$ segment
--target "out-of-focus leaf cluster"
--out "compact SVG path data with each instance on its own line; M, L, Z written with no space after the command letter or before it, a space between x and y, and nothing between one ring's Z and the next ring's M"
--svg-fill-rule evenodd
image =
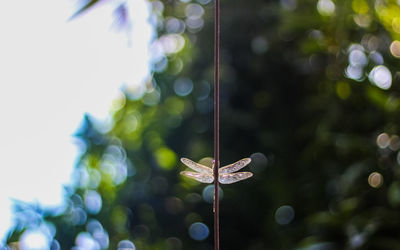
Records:
M223 186L223 199L221 205L221 249L400 249L400 192L399 83L398 72L400 52L400 9L398 1L390 0L315 0L246 1L222 1L221 51L221 156L223 165L248 156L254 159L249 169L255 174L253 178L238 184ZM41 212L36 224L22 220L8 240L13 243L27 230L45 225L53 230L54 243L69 248L81 244L93 244L95 249L117 249L118 244L134 243L137 249L212 249L212 210L209 187L178 177L183 166L177 162L181 156L199 160L212 154L213 3L207 0L187 1L151 1L153 13L152 20L159 34L152 45L154 53L154 77L142 88L126 89L114 110L111 129L100 132L87 116L77 136L85 150L76 167L76 182L68 190L67 210L56 214ZM33 213L32 207L21 208L18 213Z

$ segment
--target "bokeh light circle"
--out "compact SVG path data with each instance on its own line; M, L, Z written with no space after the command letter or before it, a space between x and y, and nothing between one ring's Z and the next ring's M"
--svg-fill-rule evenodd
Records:
M400 58L400 41L395 40L395 41L392 42L390 46L390 51L393 56L397 58Z
M192 92L193 88L193 83L191 79L181 77L183 78L178 78L175 82L173 86L175 93L179 96L186 96Z
M166 244L168 247L168 249L177 250L181 250L183 246L183 244L181 240L179 238L175 237L170 237L166 239Z
M85 203L86 211L91 214L96 214L101 210L102 206L102 200L101 196L97 192L93 190L90 190L86 193L85 198Z
M283 205L276 210L275 215L275 220L278 224L282 225L286 225L290 223L294 218L295 216L295 212L292 206L287 205Z
M202 196L204 200L205 201L211 204L213 203L214 199L214 185L208 185L203 189ZM220 201L223 197L223 191L220 186L219 189L219 199Z
M386 133L382 133L377 136L376 143L379 148L383 149L389 146L390 142L390 138L388 134Z
M251 159L250 168L252 172L257 173L261 172L262 171L266 168L268 164L268 160L266 156L262 153L260 152L256 152L258 153L253 153L250 157Z
M77 246L83 249L92 250L100 250L100 246L98 242L87 232L82 232L77 235L75 242Z
M356 50L352 50L349 55L349 63L354 66L363 66L367 64L368 62L368 60L364 52L360 50L354 49Z
M200 222L195 222L197 223L193 223L189 228L189 234L192 239L199 241L203 240L207 238L209 234L209 229L205 224Z
M251 42L251 46L252 50L255 54L262 54L266 52L268 50L269 46L268 41L262 36L258 36L254 38L253 38Z
M136 250L134 243L128 240L123 240L118 243L118 250Z
M330 0L319 0L317 4L317 9L319 13L323 16L330 16L334 14L335 10L335 4Z
M380 65L373 68L370 73L369 76L370 81L380 88L385 90L390 88L392 83L392 77L391 73L387 67L382 65Z
M346 69L345 72L346 76L351 79L358 80L360 80L363 76L363 68L358 66L349 65Z
M378 188L382 186L383 182L383 177L380 173L376 172L374 172L370 174L368 178L368 183L371 187L376 188Z

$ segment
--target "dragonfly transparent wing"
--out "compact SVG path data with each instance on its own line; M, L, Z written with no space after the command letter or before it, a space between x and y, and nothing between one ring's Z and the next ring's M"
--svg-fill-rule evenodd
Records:
M249 178L253 176L254 175L250 172L239 172L237 173L224 173L219 175L219 182L222 184L229 184L233 183Z
M230 164L219 169L219 173L221 174L228 173L232 173L237 171L243 168L251 162L251 159L249 158L245 158L243 159L238 161L232 164Z
M188 171L183 171L179 173L187 177L203 183L212 183L214 180L213 176L211 174L203 173L199 173Z
M189 159L185 158L181 158L181 162L190 168L196 171L196 172L210 174L211 176L213 172L211 168L205 166L195 162Z

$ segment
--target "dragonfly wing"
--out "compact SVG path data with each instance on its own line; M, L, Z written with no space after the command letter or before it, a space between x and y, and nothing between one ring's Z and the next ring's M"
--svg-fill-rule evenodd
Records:
M219 182L222 184L229 184L233 183L249 178L253 176L254 175L250 172L240 172L236 173L228 173L220 174L219 178Z
M237 171L243 168L251 162L251 159L249 158L245 158L243 159L238 161L232 164L230 164L219 169L219 173L221 174L226 173L232 173Z
M181 162L190 168L200 173L212 174L213 172L211 168L205 166L195 162L189 159L185 158L181 158Z
M188 171L181 171L180 174L187 177L203 183L212 183L214 180L213 176L209 174L203 173L199 173Z

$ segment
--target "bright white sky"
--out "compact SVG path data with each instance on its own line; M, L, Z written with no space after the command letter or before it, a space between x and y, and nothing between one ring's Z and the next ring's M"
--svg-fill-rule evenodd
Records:
M63 198L62 183L68 183L78 151L71 136L79 126L85 111L100 119L107 117L112 99L118 96L120 86L124 83L131 85L139 84L149 73L149 59L148 46L153 31L147 20L149 14L148 7L144 0L129 0L131 13L134 19L130 45L125 32L114 32L111 28L113 21L112 13L115 7L111 0L71 22L66 22L78 5L70 0L20 0L18 1L0 1L0 167L0 240L11 223L10 197L25 201L37 201L48 206L60 204Z

